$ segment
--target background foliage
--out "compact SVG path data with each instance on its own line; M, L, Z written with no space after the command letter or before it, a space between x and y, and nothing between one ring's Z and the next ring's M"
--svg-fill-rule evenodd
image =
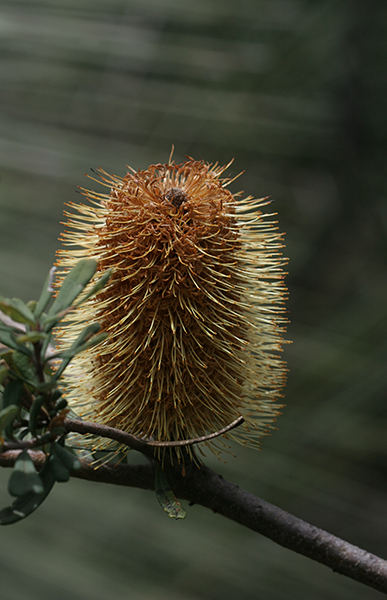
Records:
M386 232L387 226L385 29L387 6L381 1L289 0L2 0L0 7L0 294L35 299L54 259L64 202L80 200L74 192L77 185L90 186L82 173L98 166L124 176L126 163L136 168L167 160L173 142L177 161L188 155L222 163L235 156L232 172L247 171L233 186L256 196L272 195L287 242L290 325L288 337L295 343L285 349L290 371L284 412L272 437L263 440L263 452L233 448L237 455L224 465L209 457L208 463L232 481L295 514L381 556L387 557L386 410ZM3 600L46 598L105 599L107 590L117 598L185 600L250 599L376 599L382 595L342 577L198 507L190 507L185 522L171 522L160 510L152 493L73 481L56 489L40 510L23 523L1 530L0 573ZM1 492L2 506L10 502L5 492ZM9 473L0 473L5 486Z

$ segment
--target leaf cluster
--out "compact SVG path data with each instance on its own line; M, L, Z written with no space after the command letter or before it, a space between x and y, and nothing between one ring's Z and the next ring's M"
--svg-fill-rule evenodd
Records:
M3 316L0 322L0 449L21 449L9 479L8 490L15 499L12 505L0 511L0 524L4 525L16 522L32 513L45 499L56 482L68 481L71 472L81 468L80 461L66 443L66 431L64 421L69 411L66 400L63 396L61 376L73 357L106 339L106 334L100 332L100 324L93 323L86 326L71 346L58 352L52 352L52 337L56 327L67 315L104 287L112 274L109 269L97 282L91 283L97 268L95 260L81 260L65 276L57 294L53 290L54 266L49 273L38 301L25 302L16 298L8 299L0 296L0 310ZM43 468L38 473L28 453L28 449L40 447L46 456Z

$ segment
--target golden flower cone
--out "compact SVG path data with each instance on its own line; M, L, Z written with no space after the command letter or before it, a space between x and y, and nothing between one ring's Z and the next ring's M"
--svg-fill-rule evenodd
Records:
M62 238L67 248L59 252L58 265L63 273L84 257L98 261L97 278L108 268L115 269L108 286L71 315L67 325L60 334L60 345L71 343L88 322L98 321L109 336L103 343L74 358L66 373L67 398L72 409L84 419L112 426L139 436L162 441L199 437L220 429L241 415L246 419L243 425L225 436L250 445L258 445L257 439L266 433L278 414L277 400L284 385L286 370L278 355L283 343L283 302L286 291L283 281L282 237L271 215L263 215L260 209L268 203L267 199L240 198L226 189L231 180L222 176L226 168L190 159L179 165L173 163L152 165L145 171L130 171L123 179L98 170L101 181L109 189L107 194L81 190L90 202L71 206L75 214L68 214L68 230Z

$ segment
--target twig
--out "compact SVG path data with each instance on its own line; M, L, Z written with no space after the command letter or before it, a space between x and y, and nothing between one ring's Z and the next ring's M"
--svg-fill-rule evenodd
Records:
M170 441L166 442L150 441L146 439L142 439L123 431L104 425L72 419L65 419L64 424L68 432L76 432L82 434L91 434L106 438L111 439L148 455L153 455L146 449L150 447L154 448L157 447L168 448L183 447L204 442L208 440L213 439L241 425L245 421L241 416L220 430L207 435L186 440Z
M187 476L183 476L181 465L170 466L167 459L165 467L172 488L177 496L210 509L267 537L281 545L329 567L335 571L382 592L387 594L387 561L382 559L306 522L228 482L207 467L202 465L200 469L191 463ZM126 465L121 463L113 466L103 465L97 468L82 460L82 469L73 473L74 477L100 482L150 489L154 489L154 464L142 465ZM12 467L20 451L9 451L0 455L0 466ZM43 452L30 452L31 457L39 469L45 460Z
M166 442L148 441L147 444L149 446L162 447L183 447L207 441L208 440L213 439L239 426L244 422L244 418L241 416L235 420L231 423L220 430L211 434L187 440L172 441Z
M200 443L218 437L242 424L245 420L241 416L220 430L207 435L192 439L164 442L151 441L139 438L128 433L108 426L72 419L65 419L63 424L68 432L76 432L82 434L91 434L111 439L147 455L153 455L146 449L149 447L162 447L166 448L183 447ZM57 437L54 432L51 437L47 436L38 437L28 440L13 440L5 442L0 446L0 451L5 452L9 450L24 449L33 449L49 442Z
M39 436L35 438L28 440L16 440L4 441L0 446L0 452L7 453L5 452L23 449L32 450L38 447L46 444L56 439L58 436L54 434L49 435L45 434L44 436Z
M132 449L136 450L145 454L150 454L146 452L146 439L143 440L131 434L106 425L98 424L80 420L67 418L64 422L64 426L68 432L74 432L82 434L90 434L110 439L127 446Z
M114 465L104 464L97 467L81 459L81 469L71 473L72 477L78 478L90 481L107 483L151 490L154 489L154 468L152 464L124 465ZM22 450L10 450L0 454L0 467L7 468L12 468L17 458ZM28 452L38 470L42 468L47 457L45 453L39 450L29 450Z
M172 489L178 497L188 498L192 502L202 505L267 537L281 545L329 567L335 571L387 594L387 561L380 558L294 516L281 509L226 481L205 466L186 484L182 478L170 481Z

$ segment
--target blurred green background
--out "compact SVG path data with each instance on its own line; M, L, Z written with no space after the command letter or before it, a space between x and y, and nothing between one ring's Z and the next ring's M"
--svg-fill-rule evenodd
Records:
M261 452L232 447L238 458L227 458L226 465L209 456L208 463L230 480L273 503L372 552L387 557L386 325L387 321L386 234L387 223L386 114L386 44L387 4L379 0L194 0L0 0L0 263L1 295L35 299L55 256L64 203L81 199L75 194L76 186L92 186L83 173L97 167L124 176L126 163L137 169L167 160L173 143L177 162L187 156L224 163L235 157L232 173L246 172L233 186L257 197L271 195L287 242L290 327L288 337L294 342L284 350L290 369L285 408L272 437L264 439ZM234 599L373 600L383 595L277 546L268 540L199 507L188 507L188 519L179 523L166 518L152 493L75 481L57 487L39 511L24 522L0 530L0 600L107 599L230 600ZM9 472L1 471L1 506L10 503L4 486Z

